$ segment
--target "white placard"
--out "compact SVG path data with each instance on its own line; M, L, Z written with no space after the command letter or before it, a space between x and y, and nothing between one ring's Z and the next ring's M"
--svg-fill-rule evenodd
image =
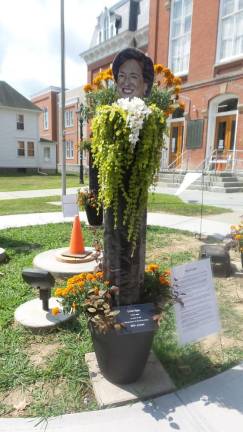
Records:
M177 266L172 269L172 284L183 304L176 302L175 307L177 333L180 345L197 341L209 335L220 331L220 323L218 310L215 291L214 289L210 259L208 258Z
M63 195L62 198L62 206L63 216L66 217L73 217L79 214L79 208L77 202L77 195L75 194L71 194L67 195Z
M175 194L176 195L178 195L188 188L192 183L202 176L202 173L200 172L198 173L188 173L185 175L183 180Z

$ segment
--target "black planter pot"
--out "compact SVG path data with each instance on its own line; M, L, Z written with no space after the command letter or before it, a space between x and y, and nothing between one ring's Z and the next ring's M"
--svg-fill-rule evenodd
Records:
M103 210L102 208L100 209L98 215L96 208L86 205L85 208L86 213L89 224L95 226L99 226L103 224Z
M131 330L128 323L128 327L119 331L111 330L105 334L100 334L90 322L90 329L97 360L100 370L105 378L111 382L117 384L128 384L137 381L143 372L150 352L156 328L151 316L151 321L148 325L146 316L144 327L144 330L133 325ZM138 305L134 305L131 307L135 307Z

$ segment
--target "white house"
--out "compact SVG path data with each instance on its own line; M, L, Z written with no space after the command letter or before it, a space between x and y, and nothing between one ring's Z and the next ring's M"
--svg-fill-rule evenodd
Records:
M38 120L41 110L35 105L9 85L5 81L0 81L0 172L13 170L22 172L33 171L55 171L56 167L56 148L48 144L49 148L48 155L44 148L44 143L40 141Z

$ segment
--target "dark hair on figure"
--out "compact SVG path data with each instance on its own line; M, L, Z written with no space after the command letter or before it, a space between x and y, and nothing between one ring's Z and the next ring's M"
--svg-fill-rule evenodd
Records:
M145 96L149 96L153 84L154 78L154 67L151 58L144 54L141 50L134 48L126 48L118 53L115 58L113 62L112 69L115 81L117 82L119 70L122 65L128 60L132 59L137 60L140 64L142 68L143 75L144 81L148 84Z

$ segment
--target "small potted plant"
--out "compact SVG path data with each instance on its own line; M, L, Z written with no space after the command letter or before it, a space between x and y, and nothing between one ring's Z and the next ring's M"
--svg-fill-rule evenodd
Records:
M86 190L79 190L78 193L78 204L79 204L81 208L85 209L88 221L91 226L98 226L102 225L103 221L103 215L102 206L98 206L98 202L96 193L94 191L90 191Z
M237 246L240 253L241 261L241 265L243 269L243 222L239 223L241 224L231 226L231 237L237 242Z
M63 288L57 288L55 291L55 296L59 297L64 313L75 313L77 316L83 313L86 315L91 334L98 363L101 371L106 378L112 382L121 384L125 383L134 382L143 372L152 343L154 333L162 317L165 303L172 302L173 298L172 292L170 288L170 271L161 271L157 264L149 264L146 269L145 274L145 286L144 295L142 301L153 305L153 317L154 325L145 333L141 333L135 336L141 340L139 352L137 349L137 345L134 341L134 334L127 330L127 324L123 321L122 306L118 306L119 288L110 285L109 281L105 281L103 272L89 273L83 273L72 277L67 280L67 285ZM55 307L54 314L59 313Z

